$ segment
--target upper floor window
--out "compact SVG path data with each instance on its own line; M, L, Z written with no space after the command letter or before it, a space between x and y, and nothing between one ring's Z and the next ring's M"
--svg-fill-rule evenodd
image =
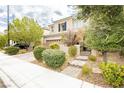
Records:
M65 21L64 23L58 24L58 29L59 33L61 31L66 31L67 29L67 23Z
M61 29L61 25L59 24L58 24L58 29L59 33Z
M62 25L63 32L64 31L66 31L67 26L65 21Z

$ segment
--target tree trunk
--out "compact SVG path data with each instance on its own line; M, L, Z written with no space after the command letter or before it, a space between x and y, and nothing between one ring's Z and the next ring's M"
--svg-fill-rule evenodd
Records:
M33 49L33 45L35 44L31 43L30 42L28 49L28 51L32 51Z
M103 57L103 62L107 63L108 59L107 58L107 51L103 51L102 53Z

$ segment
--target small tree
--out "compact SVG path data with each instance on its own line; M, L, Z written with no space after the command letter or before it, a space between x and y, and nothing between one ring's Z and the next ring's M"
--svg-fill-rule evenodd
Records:
M103 57L103 61L106 62L107 62L107 52L110 51L120 51L124 46L124 25L123 27L124 21L124 15L123 6L78 6L78 15L77 15L79 19L82 19L89 20L89 26L86 32L85 43L89 48L99 50L97 51L102 51Z
M39 41L41 38L43 34L43 31L39 24L32 19L25 17L24 17L20 20L21 19L17 19L13 20L13 21L10 25L10 30L9 28L10 32L10 36L11 40L12 40L18 43L24 43L30 46L32 42L33 44L35 41Z
M81 29L77 30L79 31L75 31L69 30L68 32L64 33L62 33L62 42L68 46L70 46L74 45L78 43L82 40L83 40L83 37L82 36L84 35L84 31Z
M5 46L7 42L6 36L4 35L0 35L0 48L6 47Z

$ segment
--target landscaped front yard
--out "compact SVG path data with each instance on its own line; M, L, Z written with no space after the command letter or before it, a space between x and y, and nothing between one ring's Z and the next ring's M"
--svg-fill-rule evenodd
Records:
M86 31L81 30L77 28L77 32L71 31L72 29L66 33L62 33L61 38L61 40L49 40L52 41L49 45L43 43L43 32L44 32L40 25L33 19L27 18L29 17L24 17L21 19L14 19L12 23L10 23L9 33L11 40L15 42L15 44L14 45L10 45L7 41L8 37L7 38L7 34L3 35L0 35L0 51L3 50L5 54L7 54L14 57L22 59L26 59L26 61L46 68L55 71L72 76L72 77L92 83L95 85L98 85L102 87L124 87L124 25L124 16L123 11L124 13L124 7L122 6L76 6L77 15L77 20L82 20L89 24L85 27L84 27ZM81 49L76 45L80 46L82 43L84 48L81 52L87 51L87 48L91 53L88 55L79 55L82 53L79 53ZM60 43L68 49L65 53L66 48L65 50L60 47ZM1 85L3 83L1 82L0 82ZM33 54L29 54L33 52ZM25 55L20 55L23 54Z
M32 60L34 56L37 60L28 61L30 62L37 65L44 67L48 69L56 71L61 73L64 70L70 66L69 62L74 62L72 61L76 59L76 53L77 53L75 49L76 48L70 47L71 49L67 52L69 53L65 55L65 53L63 56L63 52L58 49L60 48L51 49L51 48L50 46L48 50L48 46L47 49L41 46L37 46L39 47L34 48L33 53L34 55L31 54L31 52L27 53L25 53L21 54L25 56L24 59L26 59L30 58L30 55ZM75 78L86 81L93 84L103 87L113 87L113 86L107 83L104 77L102 72L99 67L100 63L101 65L102 55L98 54L97 56L89 55L88 57L88 61L87 59L85 65L81 65L83 66L79 69L82 69L81 73L76 77L73 78ZM46 63L44 57L47 57L48 55L48 58L46 59L51 59L46 61L48 62L53 62L52 65L48 63ZM123 58L122 56L122 59L120 59L116 62L121 65L123 64L123 62L119 60L122 60ZM112 60L112 56L113 54L111 53L108 55L110 60L111 58ZM21 56L19 52L18 54L14 56ZM44 55L43 57L43 52L46 51ZM63 57L65 59L60 59ZM115 56L117 57L117 53ZM52 60L54 59L54 61L50 61ZM62 64L60 63L58 62L62 62ZM59 65L59 66L57 65L58 63ZM82 57L83 59L83 54ZM124 87L124 86L120 86L123 87ZM57 46L59 46L58 44ZM16 57L18 58L20 57ZM57 63L54 63L55 62ZM54 64L56 65L53 65Z

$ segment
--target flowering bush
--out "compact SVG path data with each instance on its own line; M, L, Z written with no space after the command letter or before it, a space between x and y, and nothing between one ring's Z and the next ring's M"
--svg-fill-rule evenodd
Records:
M117 64L111 63L102 63L101 62L100 67L102 71L102 74L106 82L114 87L119 87L123 85L124 83L124 66L121 66Z

